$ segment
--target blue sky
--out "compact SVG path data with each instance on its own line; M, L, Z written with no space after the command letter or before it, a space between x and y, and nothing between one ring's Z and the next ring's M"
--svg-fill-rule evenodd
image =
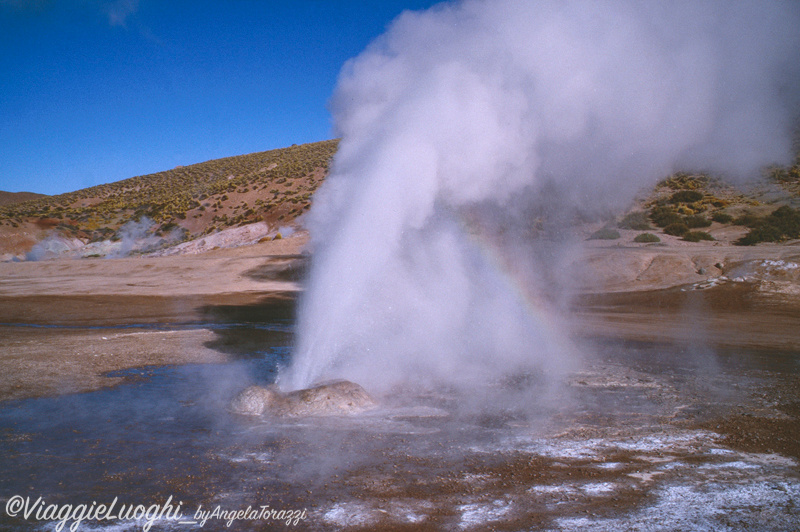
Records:
M333 135L327 105L343 62L362 51L404 9L424 9L438 2L430 0L296 0L279 2L252 0L0 0L0 190L56 194L212 159L327 139Z

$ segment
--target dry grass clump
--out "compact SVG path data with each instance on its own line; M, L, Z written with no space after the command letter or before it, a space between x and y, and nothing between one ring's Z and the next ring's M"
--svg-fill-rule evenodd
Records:
M690 242L698 242L702 240L711 241L715 240L709 233L701 231L691 231L684 234L682 240Z
M663 229L664 233L669 235L676 236L682 236L689 231L689 227L685 223L681 222L677 222L671 224L667 226Z
M668 201L673 204L686 203L694 203L700 201L704 198L704 194L694 189L689 190L680 190L671 196Z
M690 229L697 228L702 228L711 226L712 222L708 219L701 215L692 215L684 218L684 222Z
M589 238L589 240L612 240L619 239L621 236L619 232L611 228L605 227L593 233Z
M656 205L650 211L649 216L655 225L662 228L678 223L682 223L683 217L672 206Z
M628 214L617 224L619 228L623 229L642 230L642 231L652 229L652 227L649 222L647 213L643 211L635 211Z
M712 221L723 224L728 224L733 222L733 218L730 214L723 212L719 212L712 214Z
M762 242L778 242L793 239L800 238L800 210L794 209L788 206L782 206L766 216L761 218L749 215L745 223L741 224L751 228L747 235L736 241L736 245L753 245Z
M636 236L633 240L637 243L656 243L662 241L659 237L651 233L643 233Z
M706 174L690 174L682 172L679 172L663 180L656 185L659 187L663 187L675 190L697 190L705 187L712 181Z
M799 153L794 165L786 167L774 167L769 170L769 177L776 182L793 184L796 183L800 183L800 155Z

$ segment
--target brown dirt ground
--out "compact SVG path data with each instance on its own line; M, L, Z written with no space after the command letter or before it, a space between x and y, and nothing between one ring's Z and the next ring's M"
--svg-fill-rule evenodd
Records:
M3 369L0 379L0 401L89 390L115 384L121 379L107 376L110 371L142 366L226 361L230 355L214 347L212 331L201 326L185 329L109 329L96 326L193 323L216 320L214 309L262 308L284 314L300 287L289 274L296 270L307 241L292 238L243 248L219 250L199 255L155 258L65 260L0 264L0 357ZM715 348L741 348L765 350L794 357L800 348L800 298L796 294L765 291L757 282L730 283L707 290L686 290L686 285L708 278L697 270L722 263L721 276L729 266L763 258L797 260L798 246L759 246L752 248L713 245L642 247L596 244L589 247L582 261L594 272L590 284L584 283L582 294L574 300L572 325L575 336L653 342L699 341ZM760 416L744 411L697 423L728 436L731 444L750 451L771 449L800 458L800 445L795 435L800 433L800 384L792 372L778 372L779 377L769 391L786 416Z
M224 362L230 355L213 348L216 335L201 323L217 321L224 309L261 305L282 315L300 286L282 273L303 260L300 255L306 240L289 238L248 247L215 251L196 256L148 258L62 260L0 264L0 360L3 370L0 374L0 400L52 395L92 390L120 382L120 378L105 376L108 372L140 366L197 363ZM161 329L112 328L142 324L163 324ZM189 323L197 326L177 330L169 325Z

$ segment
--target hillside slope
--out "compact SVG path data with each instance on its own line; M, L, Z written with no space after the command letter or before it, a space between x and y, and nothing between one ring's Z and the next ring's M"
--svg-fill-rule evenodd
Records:
M138 220L148 220L140 227L152 237L165 237L169 243L190 239L224 229L262 221L271 226L291 225L295 219L310 207L310 198L328 171L328 165L338 145L338 140L330 140L214 160L114 182L60 195L42 197L15 204L0 206L0 253L25 254L47 235L80 242L98 242L123 238L125 225Z
M0 260L37 259L55 257L125 256L130 253L193 254L216 248L249 244L295 230L298 218L311 206L311 197L327 174L329 164L339 144L337 139L203 162L55 196L45 196L0 207ZM800 153L792 166L771 169L758 185L735 187L703 174L674 174L647 192L625 213L578 227L589 240L612 241L614 245L690 245L704 239L721 244L752 244L765 241L784 242L800 238ZM535 239L541 220L532 219L530 233Z
M10 192L0 191L0 207L5 206L12 205L36 199L46 197L46 195L29 192Z

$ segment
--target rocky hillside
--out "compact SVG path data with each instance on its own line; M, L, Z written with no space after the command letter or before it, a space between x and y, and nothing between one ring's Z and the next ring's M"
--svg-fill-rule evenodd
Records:
M800 161L790 167L771 169L762 181L756 184L734 186L719 179L702 174L675 174L662 181L629 211L614 218L589 235L589 240L616 240L622 238L640 244L676 241L693 242L718 240L725 244L752 245L764 242L785 242L800 239Z
M132 253L184 254L253 243L295 231L298 217L310 207L311 197L328 172L329 163L338 147L338 140L331 140L210 161L59 195L37 197L23 202L0 205L0 260L38 259L59 256L85 257L100 256L121 256ZM762 242L786 242L800 238L800 154L792 166L771 169L759 185L738 188L706 175L678 174L666 178L627 211L603 222L579 228L589 240L618 240L617 244L655 245L718 240L720 244L752 245Z
M124 239L135 222L138 231L171 244L235 227L261 222L271 227L291 226L295 219L309 208L311 196L327 173L329 163L338 146L337 139L214 160L89 188L61 195L40 197L23 202L0 206L0 254L20 255L28 252L46 236L72 242L92 243Z
M47 197L45 195L29 192L10 192L0 191L0 207L16 204L39 198Z

